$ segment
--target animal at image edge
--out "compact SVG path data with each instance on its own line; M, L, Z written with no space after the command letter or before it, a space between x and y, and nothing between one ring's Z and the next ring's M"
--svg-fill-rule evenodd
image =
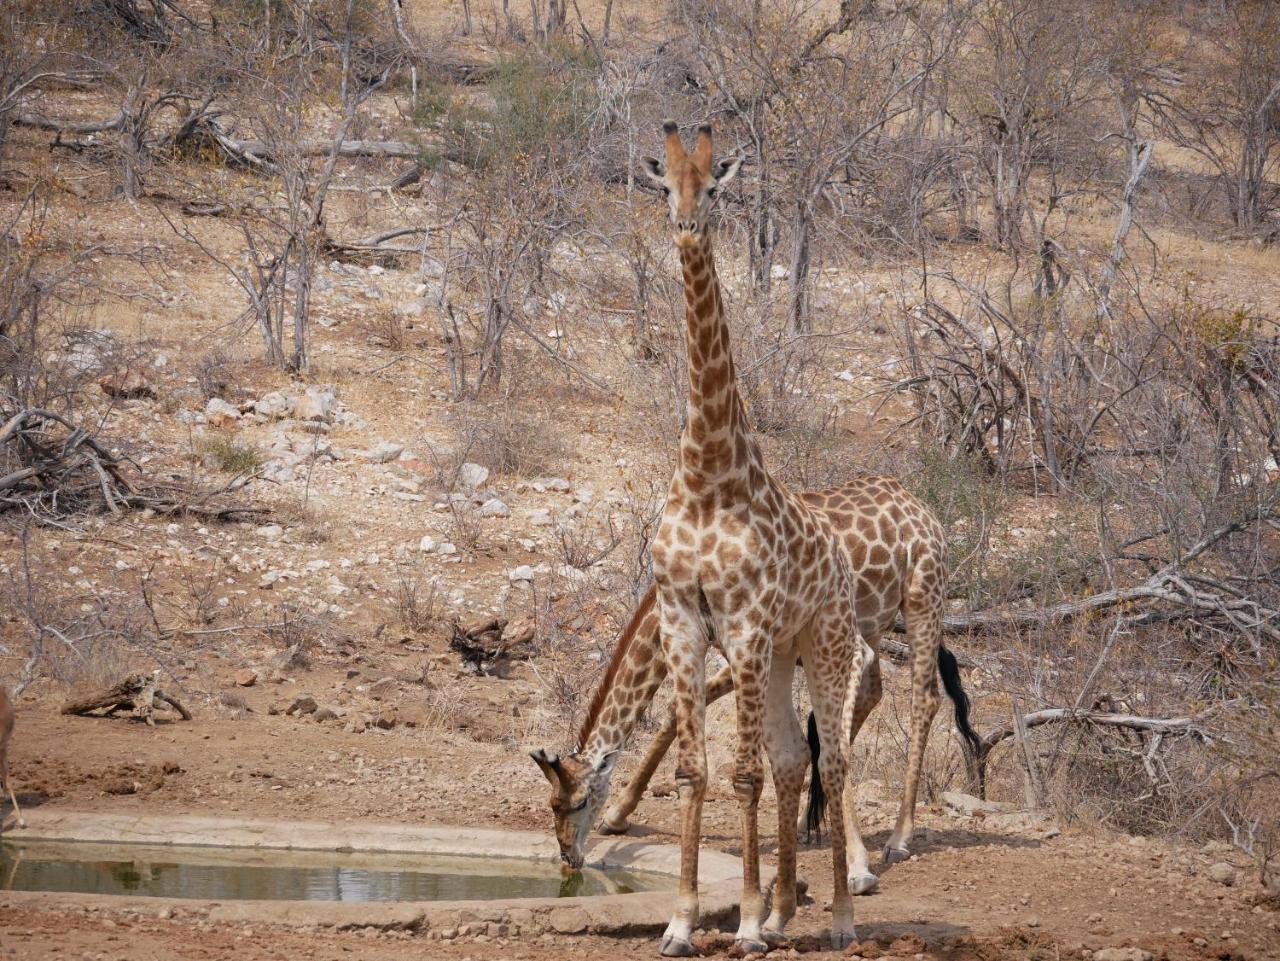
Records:
M535 751L534 758L552 784L559 842L568 863L580 862L582 841L606 792L619 749L665 673L672 677L681 842L681 873L677 906L660 945L667 957L693 954L690 936L698 918L697 874L702 800L706 792L705 709L708 698L735 689L738 738L733 781L742 821L743 887L737 944L744 952L763 951L782 938L795 909L796 818L809 751L791 696L795 666L802 660L822 746L817 773L831 806L842 815L830 818L833 868L832 945L840 949L855 940L850 887L864 890L875 883L844 784L851 741L882 692L877 643L900 609L908 630L912 679L911 735L903 800L884 854L888 862L907 857L924 749L937 706L939 665L959 708L963 702L953 659L940 649L946 562L943 530L928 509L891 478L867 477L828 491L795 494L770 475L748 426L738 393L708 220L716 193L737 174L740 160L714 160L710 125L699 127L695 151L687 153L674 122L666 122L666 163L646 157L644 171L667 199L684 278L688 383L687 422L680 439L678 465L653 545L654 601L638 608L610 667L615 682L624 677L627 697L611 696L609 678L590 712L579 754L566 759ZM758 802L763 783L763 749L769 756L779 807L778 872L771 914L764 918L759 867ZM714 643L728 664L708 687L705 656ZM620 827L616 809L605 820Z
M0 786L7 795L12 803L18 826L23 829L27 825L22 816L11 782L8 763L8 748L15 724L15 710L10 696L4 687L0 685Z

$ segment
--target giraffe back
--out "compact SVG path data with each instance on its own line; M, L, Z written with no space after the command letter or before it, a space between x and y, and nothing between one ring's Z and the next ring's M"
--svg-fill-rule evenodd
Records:
M845 553L853 579L859 631L869 639L890 628L916 573L920 573L927 588L940 596L945 589L946 546L943 528L929 507L905 488L895 477L865 474L833 489L800 493L798 498L827 520Z

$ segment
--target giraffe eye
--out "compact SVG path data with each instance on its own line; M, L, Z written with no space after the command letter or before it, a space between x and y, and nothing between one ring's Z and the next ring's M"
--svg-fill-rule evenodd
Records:
M717 193L717 186L713 186L707 189L707 198L714 198Z
M671 192L670 188L664 185L665 186L661 186L661 192L664 197L669 197Z

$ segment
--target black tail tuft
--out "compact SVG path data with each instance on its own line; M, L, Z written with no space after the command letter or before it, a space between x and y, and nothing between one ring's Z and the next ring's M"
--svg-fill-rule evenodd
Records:
M808 808L806 818L806 827L809 838L819 831L824 818L826 799L819 771L819 760L821 752L821 744L815 714L811 711L808 716L807 731L808 741L811 758L811 767Z
M971 726L969 719L970 701L963 687L956 658L945 646L940 646L938 656L938 669L945 691L954 704L956 725L963 739L966 752L970 757L976 756L982 742Z

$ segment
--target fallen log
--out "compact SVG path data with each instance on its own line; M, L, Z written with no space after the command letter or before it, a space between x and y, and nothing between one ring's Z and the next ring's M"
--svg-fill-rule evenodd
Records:
M532 656L531 642L535 633L531 627L512 637L503 636L508 623L506 618L494 618L466 627L455 620L449 646L460 655L467 670L477 674L485 674L500 661L523 660Z
M61 714L66 715L84 716L96 711L105 711L104 716L110 716L121 710L129 710L142 719L150 726L154 726L154 709L167 707L178 713L183 720L192 720L192 714L178 699L158 688L155 676L133 673L112 685L69 700L62 705Z

